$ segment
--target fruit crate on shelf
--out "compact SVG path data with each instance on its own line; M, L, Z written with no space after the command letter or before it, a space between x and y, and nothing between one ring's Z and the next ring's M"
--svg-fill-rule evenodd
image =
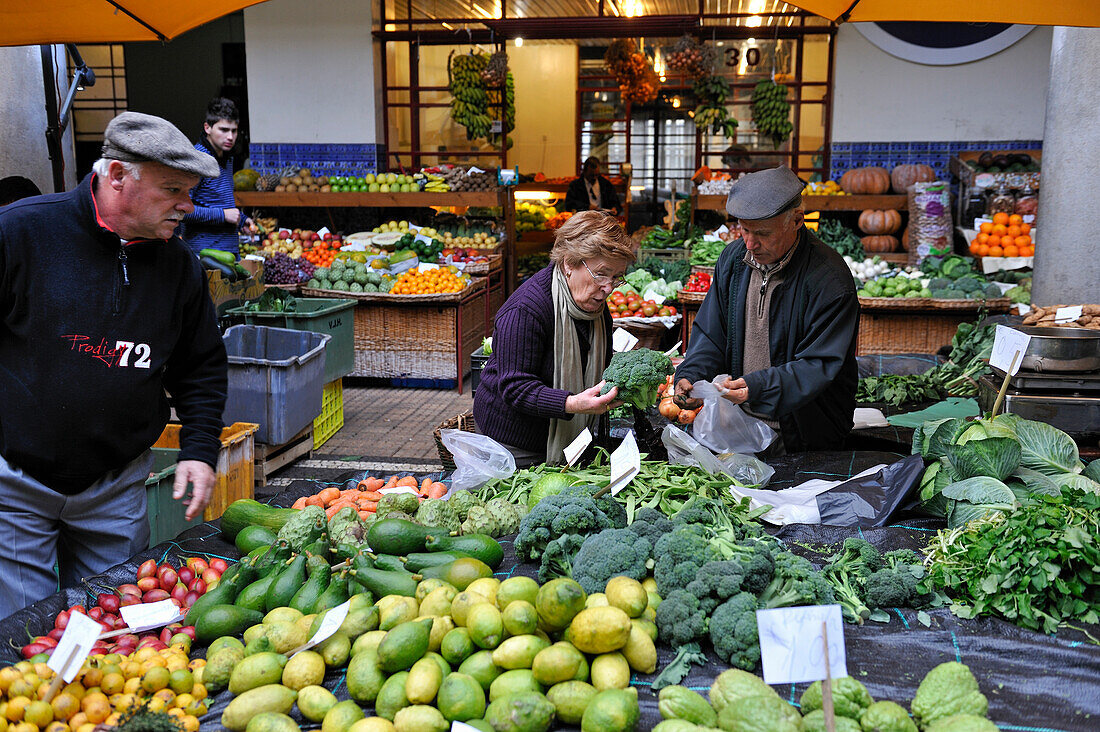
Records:
M220 437L221 444L215 470L216 482L211 499L203 515L204 520L218 519L229 504L238 499L253 497L254 435L259 427L256 423L238 422L223 428ZM157 520L162 531L167 531L174 526L181 526L174 536L189 526L183 519L184 508L180 502L171 500L171 490L176 460L180 449L180 424L172 423L166 426L160 437L152 447L154 455L154 475L146 484L148 490L153 487L151 481L168 484L167 501L159 500L158 505L163 518L158 515ZM149 511L151 527L154 515L154 507L151 502ZM173 475L165 476L170 468Z
M318 449L344 426L344 405L343 400L342 377L325 384L322 396L322 407L321 414L313 421L313 449Z

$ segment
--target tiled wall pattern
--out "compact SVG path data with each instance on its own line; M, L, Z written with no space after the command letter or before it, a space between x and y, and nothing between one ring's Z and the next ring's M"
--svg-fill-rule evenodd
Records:
M999 141L964 141L904 142L834 142L831 146L831 179L838 180L843 173L850 169L867 166L880 166L890 170L895 165L907 163L922 163L930 165L945 181L950 178L948 164L950 159L961 151L1037 150L1042 148L1042 140L1003 140Z
M379 144L310 144L288 143L252 143L248 146L252 168L262 173L277 172L288 166L308 168L315 175L338 175L361 176L370 173L377 173L385 161L385 147Z

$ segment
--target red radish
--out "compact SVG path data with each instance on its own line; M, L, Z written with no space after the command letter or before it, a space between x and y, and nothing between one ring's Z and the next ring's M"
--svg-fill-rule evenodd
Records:
M201 595L198 593L193 591L189 591L185 596L182 603L184 607L189 608L198 600Z
M218 558L212 558L209 563L209 567L217 572L219 576L227 570L229 565L224 559Z
M160 588L160 583L156 577L144 577L139 580L138 581L137 585L143 594L155 589Z
M142 598L143 603L150 603L162 601L170 598L169 592L159 588L157 589L153 589L145 592Z
M195 572L189 567L185 566L180 568L177 574L180 581L189 586L190 584L196 576Z
M201 578L195 578L188 586L189 590L197 593L201 596L207 591L207 583Z
M142 578L155 576L158 566L155 560L149 559L142 563L139 567L136 573L136 579L142 579Z

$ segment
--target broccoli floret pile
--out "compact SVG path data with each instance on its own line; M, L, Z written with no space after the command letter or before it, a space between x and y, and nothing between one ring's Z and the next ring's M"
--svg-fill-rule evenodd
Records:
M697 571L707 562L717 558L711 547L706 531L700 524L676 524L673 530L660 538L654 549L655 564L654 569L654 576L660 595L665 598L678 588L683 588L694 579Z
M709 630L711 641L716 653L733 667L751 671L755 669L760 659L759 639L755 614L758 607L757 597L748 592L742 592L733 596L718 607L711 616Z
M649 540L628 529L606 529L595 535L587 537L573 559L572 576L588 594L602 592L611 578L617 576L626 576L639 581L644 580L648 574L647 563L651 557L652 545Z
M656 509L649 507L643 507L635 512L634 519L628 528L637 534L649 540L652 545L656 545L659 538L673 529L673 522L662 513Z
M559 577L572 577L572 564L575 556L585 542L586 536L578 534L564 534L548 543L542 555L538 573L538 583L543 584Z
M613 387L618 387L617 399L643 410L657 402L657 389L667 376L675 372L669 357L663 353L643 348L629 351L615 353L603 374L604 386L601 392L606 394Z
M911 550L896 550L885 554L883 558L885 566L872 574L866 581L866 598L868 605L877 608L887 608L902 607L919 609L930 605L932 594L924 592L920 585L925 573L921 557Z
M759 597L760 607L765 608L773 608L803 605L825 605L835 602L833 588L820 572L816 571L807 559L783 551L775 559L775 570L773 578Z
M677 589L664 596L655 611L659 637L673 647L682 646L705 636L708 629L708 612L699 598L684 589Z
M719 604L741 592L744 575L741 565L735 561L710 561L701 566L696 573L696 578L685 587L686 591L697 597L708 611L713 611Z
M525 561L538 561L550 542L565 534L593 534L609 528L623 528L626 523L625 510L613 499L594 500L592 496L596 489L590 486L571 486L563 489L560 493L544 498L522 519L514 545L517 557Z
M927 606L932 596L923 592L919 585L924 575L924 569L919 555L910 550L897 550L881 554L873 545L862 539L850 538L845 540L841 551L834 555L824 569L824 575L830 584L848 622L861 623L876 609L902 607L919 608Z

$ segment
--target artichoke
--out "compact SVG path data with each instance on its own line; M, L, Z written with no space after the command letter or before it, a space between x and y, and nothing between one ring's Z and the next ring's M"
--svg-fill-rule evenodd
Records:
M433 499L429 498L420 503L416 516L416 522L424 526L441 528L449 532L458 532L462 522L449 502L441 499Z

